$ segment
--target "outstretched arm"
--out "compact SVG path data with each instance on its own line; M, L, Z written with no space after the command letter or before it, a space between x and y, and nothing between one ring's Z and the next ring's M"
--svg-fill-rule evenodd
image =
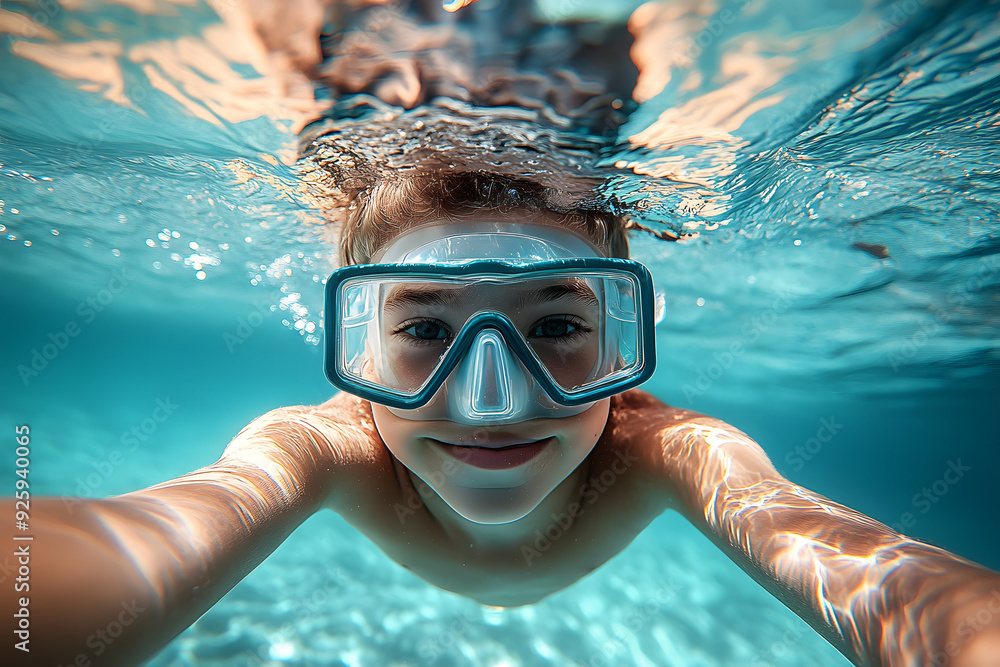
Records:
M776 471L759 445L728 424L694 413L674 409L641 392L631 392L623 399L618 427L654 459L651 465L662 472L670 502L754 579L794 611L857 665L1000 667L1000 575L935 547L907 538L876 521L786 480Z
M337 470L348 458L367 455L369 436L359 422L328 418L337 412L336 399L322 408L286 408L272 411L250 424L235 438L217 463L166 483L111 499L41 498L31 503L32 541L15 542L15 547L27 545L30 555L30 589L18 591L10 580L3 587L2 598L8 625L21 597L29 599L30 654L16 648L17 635L7 630L2 664L103 665L134 665L149 657L194 621L270 554L298 525L329 501L330 490L337 484Z

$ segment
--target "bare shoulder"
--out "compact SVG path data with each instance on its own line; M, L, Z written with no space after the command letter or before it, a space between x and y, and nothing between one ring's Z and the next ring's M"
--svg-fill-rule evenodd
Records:
M340 501L364 490L381 474L393 474L392 459L377 432L368 402L349 394L341 393L322 404L314 406L290 406L273 409L247 425L226 449L223 459L236 459L296 470L303 483L316 484L326 490L327 506L336 508Z
M233 441L227 451L249 449L275 443L282 449L288 450L305 447L315 449L312 453L324 459L332 455L342 463L371 458L378 437L371 414L370 404L351 395L338 394L325 403L315 406L290 406L273 409L248 424Z
M714 484L725 481L728 485L739 486L752 484L764 478L780 478L763 449L754 440L732 425L700 413L669 406L646 392L632 389L614 398L604 438L606 447L627 452L636 458L642 477L659 491L674 499L690 495L692 487Z
M342 449L345 456L367 459L371 457L376 449L381 449L381 440L376 429L370 403L356 396L345 393L338 393L324 403L316 406L300 406L294 409L302 415L302 419L307 423L323 429L330 436L336 436L334 445Z

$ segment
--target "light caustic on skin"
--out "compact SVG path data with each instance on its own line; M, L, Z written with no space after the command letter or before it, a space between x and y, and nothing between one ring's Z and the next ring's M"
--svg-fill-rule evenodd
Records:
M933 546L911 540L879 522L783 479L776 471L764 475L768 467L734 463L734 457L765 457L763 451L751 440L730 427L707 425L677 434L670 455L682 470L676 474L701 480L692 497L681 499L684 506L702 514L712 530L737 552L746 554L756 563L769 563L780 581L795 583L796 599L813 600L815 619L798 613L846 655L880 655L883 664L915 664L930 654L931 647L945 647L951 657L965 650L979 650L978 635L963 638L964 616L989 601L989 586L996 583L988 571ZM979 627L997 630L993 616ZM853 529L830 532L831 523ZM696 446L699 439L710 445L706 448ZM757 474L732 474L753 469Z

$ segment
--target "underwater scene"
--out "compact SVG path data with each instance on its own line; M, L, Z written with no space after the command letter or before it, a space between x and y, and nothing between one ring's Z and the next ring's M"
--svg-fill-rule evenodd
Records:
M537 179L569 195L611 202L630 218L630 256L648 266L664 310L656 325L657 366L643 389L671 405L723 419L758 442L784 477L907 535L1000 570L1000 167L1000 2L917 0L620 0L482 0L476 3L423 1L33 0L0 4L0 351L0 467L4 500L14 495L16 426L31 426L31 494L104 498L151 486L213 463L245 425L275 407L320 404L337 392L323 374L324 284L337 265L339 226L347 212L330 178L348 178L360 155L386 175L416 168L480 169ZM843 666L849 661L674 511L659 516L623 552L574 585L531 606L491 607L434 587L400 566L337 514L315 514L217 604L152 659L148 665L444 665Z

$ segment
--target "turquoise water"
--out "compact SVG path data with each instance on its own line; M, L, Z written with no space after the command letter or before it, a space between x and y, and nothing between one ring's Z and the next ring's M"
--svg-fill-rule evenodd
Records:
M700 232L698 237L672 244L639 231L632 238L633 255L648 265L667 300L667 316L658 329L660 364L647 389L668 402L725 419L757 439L788 478L922 539L1000 569L996 483L1000 454L994 423L1000 396L1000 170L1000 4L913 2L875 4L732 3L709 13L691 62L676 62L670 84L635 110L601 163L631 162L648 171L674 164L672 179L645 179L621 169L608 188L626 202L645 202L642 223L655 230ZM322 376L319 325L323 279L332 269L330 240L305 202L295 196L296 171L264 159L295 139L267 118L209 124L151 86L137 63L123 63L124 87L134 106L118 105L12 52L13 37L0 50L0 261L3 306L0 426L13 443L13 424L32 425L34 493L102 497L144 487L213 462L240 427L274 406L321 402L333 391ZM582 582L530 608L497 611L432 588L395 565L334 514L314 518L151 664L441 665L847 665L843 658L676 515L660 517L625 552ZM654 148L626 144L670 109L695 109L691 126L705 128L705 113L739 97L735 87L720 102L710 95L738 78L728 57L751 41L763 58L747 74L769 82L737 106L728 136L716 141L672 139ZM167 18L137 20L127 7L111 7L79 17L57 12L47 25L116 21L127 44L193 31L216 20L199 5ZM554 18L587 11L588 3L560 3ZM968 468L954 485L942 480L953 463ZM832 423L836 434L822 443L820 429ZM477 12L505 11L497 2Z

